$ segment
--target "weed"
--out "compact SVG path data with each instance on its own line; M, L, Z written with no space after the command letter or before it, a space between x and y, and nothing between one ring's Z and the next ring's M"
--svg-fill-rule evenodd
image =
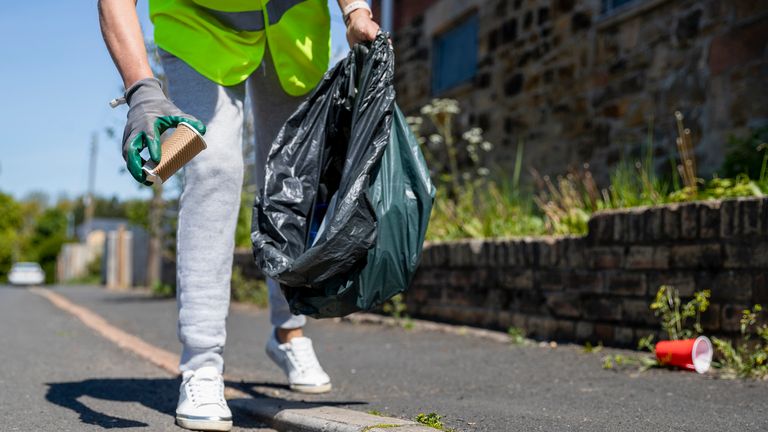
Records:
M586 342L584 346L583 347L583 352L588 354L601 352L603 348L603 346L602 342L598 342L598 344L594 346L589 342Z
M420 413L415 417L415 421L424 425L443 431L449 432L453 432L453 429L446 428L443 424L441 420L442 416L433 412L428 414Z
M727 150L723 164L721 174L728 177L735 177L741 175L746 175L751 178L758 179L759 183L764 184L768 177L768 144L768 127L763 127L752 130L748 136L742 137L730 137L728 141Z
M526 343L525 334L524 330L518 327L510 327L507 332L509 337L510 343L514 345L520 345Z
M381 416L386 416L386 414L380 411L373 409L372 410L368 410L367 413L372 415Z
M718 338L712 339L714 345L721 355L719 366L723 369L725 377L757 378L768 379L768 325L760 322L765 320L761 318L763 309L759 304L743 311L740 323L740 331L743 341L735 347L731 341Z
M364 427L361 431L362 432L369 432L374 430L375 429L382 429L397 428L403 425L392 424L388 424L382 423L383 424L378 424Z
M702 313L706 311L709 305L710 291L706 290L696 292L693 299L684 304L682 302L678 290L671 286L662 285L658 290L654 300L649 307L655 315L661 319L661 327L667 333L670 340L688 339L696 336L702 333L702 329L700 321ZM693 328L687 328L688 319L694 318Z
M170 298L175 296L176 292L175 287L171 285L161 282L157 282L152 288L152 295L156 297L165 298Z
M87 264L85 273L79 277L71 279L66 282L69 285L96 285L101 284L102 280L101 275L102 255L98 254Z
M657 366L658 364L655 358L647 356L625 355L616 354L614 355L607 355L602 358L602 367L605 369L618 369L624 367L638 367L640 371L644 371L650 368Z
M395 320L404 330L411 330L414 328L414 324L407 312L407 307L402 294L397 294L385 302L382 307L383 312L395 319Z
M653 343L654 335L648 335L648 336L641 338L638 342L638 350L642 350L641 351L645 350L650 352L654 354L655 356L655 346Z
M398 320L406 316L406 311L407 307L403 299L403 294L397 294L385 302L382 307L384 312L388 315Z
M768 128L760 129L742 141L733 141L739 149L723 168L731 178L716 178L706 181L698 177L691 130L685 127L682 113L674 112L678 136L676 140L677 157L671 160L671 181L666 181L656 174L654 157L653 124L649 123L647 139L640 158L632 159L622 156L620 161L609 173L609 184L605 187L599 187L587 165L558 176L543 176L531 168L537 193L521 190L524 144L519 140L512 175L492 175L491 168L497 173L503 172L492 166L494 145L485 140L482 129L473 127L462 133L456 130L455 120L460 112L458 102L451 99L436 99L423 107L420 116L407 118L421 146L438 190L426 238L430 240L443 240L552 234L559 235L586 234L588 221L593 213L601 210L688 201L750 196L762 196L768 192Z

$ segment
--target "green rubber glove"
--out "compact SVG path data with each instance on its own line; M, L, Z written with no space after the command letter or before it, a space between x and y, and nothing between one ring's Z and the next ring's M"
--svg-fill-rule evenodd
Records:
M146 185L151 185L146 178L146 174L142 169L143 161L140 155L144 148L148 148L151 160L158 164L161 159L161 146L160 137L162 133L168 129L177 127L180 122L185 122L193 127L201 134L205 134L205 127L202 122L178 109L164 94L160 81L155 78L148 78L135 82L125 93L125 100L130 108L127 115L127 121L123 136L123 155L128 170L137 181Z

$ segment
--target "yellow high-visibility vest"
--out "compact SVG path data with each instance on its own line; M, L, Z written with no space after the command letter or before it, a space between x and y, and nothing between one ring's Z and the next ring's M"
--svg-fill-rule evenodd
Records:
M150 0L150 17L154 25L155 44L179 58L208 79L225 86L235 85L244 81L261 63L267 43L281 84L286 93L295 96L304 95L314 88L327 70L330 56L330 16L326 0Z

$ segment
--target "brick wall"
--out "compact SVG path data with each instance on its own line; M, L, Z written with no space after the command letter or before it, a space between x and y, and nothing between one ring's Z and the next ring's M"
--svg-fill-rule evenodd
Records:
M679 109L686 117L686 125L691 129L702 174L709 174L721 165L728 136L742 134L768 120L768 79L768 2L749 0L639 0L619 14L601 16L601 0L544 0L442 0L431 2L419 1L408 7L397 1L394 13L399 24L393 38L397 56L396 83L399 104L410 114L435 96L458 98L464 111L461 121L465 127L478 126L486 130L486 137L498 147L500 167L512 170L517 139L525 141L524 165L546 174L561 174L569 167L589 163L599 180L604 180L608 169L623 156L640 154L642 145L647 145L648 129L652 124L653 147L661 168L668 169L668 155L676 155L673 112ZM473 81L440 95L431 95L431 49L433 37L473 8L479 16L478 71Z
M521 327L534 337L597 342L614 345L632 345L641 337L658 331L658 319L647 309L658 287L663 284L675 285L686 298L699 289L712 290L712 305L702 321L708 334L733 334L738 331L741 310L755 303L768 305L768 199L740 199L720 202L704 202L599 213L589 221L589 235L582 237L473 240L429 244L425 249L420 268L407 298L408 312L415 317L504 330L512 326Z

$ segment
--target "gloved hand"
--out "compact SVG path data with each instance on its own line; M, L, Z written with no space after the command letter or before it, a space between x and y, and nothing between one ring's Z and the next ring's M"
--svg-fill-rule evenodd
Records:
M185 122L193 127L201 134L205 134L205 127L202 122L178 109L163 93L160 81L155 78L145 78L133 84L125 93L125 100L130 108L127 115L127 121L123 136L123 154L128 170L137 181L146 185L152 185L146 179L146 174L142 169L143 161L139 153L147 146L152 161L159 163L161 159L161 146L160 137L162 133L168 129L177 127L180 122Z

